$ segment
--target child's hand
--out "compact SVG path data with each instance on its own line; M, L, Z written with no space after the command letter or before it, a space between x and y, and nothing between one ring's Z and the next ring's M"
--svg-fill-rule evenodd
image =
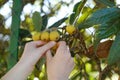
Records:
M47 68L48 80L68 80L69 75L72 70L74 66L74 62L72 57L71 57L69 49L64 41L60 41L62 42L59 42L59 45L56 53L54 57L53 58L50 51L51 50L47 51L46 55L47 59Z
M28 64L30 66L34 66L41 57L43 55L44 55L45 52L51 48L56 44L54 41L49 41L51 42L46 43L42 41L32 41L34 42L30 42L26 44L23 54L19 62L25 63L25 61L27 65Z
M34 42L30 42L26 44L23 54L19 62L6 74L0 79L5 80L26 80L29 74L31 74L31 73L34 68L34 66L41 57L43 54L44 56L44 53L55 45L55 42L52 41L45 44L45 42L39 41L32 41Z

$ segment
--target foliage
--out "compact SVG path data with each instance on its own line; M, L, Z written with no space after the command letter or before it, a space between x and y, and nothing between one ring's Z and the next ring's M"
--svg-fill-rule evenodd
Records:
M119 49L120 51L119 47L120 41L119 43L120 35L120 31L119 31L116 36L115 40L112 45L110 51L110 53L108 59L108 64L111 64L109 65L116 63L120 64L118 63L120 60Z
M111 77L115 74L111 73L113 72L118 75L120 75L120 54L119 56L120 48L119 46L120 42L119 43L120 35L120 9L116 5L114 0L94 0L94 1L96 5L92 8L86 4L90 0L82 0L74 5L72 14L66 17L66 16L55 22L50 26L48 26L49 20L51 17L55 16L60 9L63 5L69 6L72 2L73 0L69 3L67 3L63 1L62 0L54 5L51 5L52 3L48 1L49 5L48 6L50 11L49 12L45 12L43 8L45 4L44 0L39 0L41 8L39 9L42 11L38 12L36 11L29 14L24 15L25 19L20 21L20 14L22 10L22 8L29 3L33 4L38 1L36 0L27 0L22 2L23 6L21 8L21 4L17 5L19 7L15 7L15 4L18 0L14 0L13 3L13 13L12 17L13 17L11 28L11 32L9 27L8 29L5 28L4 19L6 18L1 15L0 16L0 35L3 35L0 39L0 76L2 76L6 73L7 69L11 67L17 62L17 58L21 58L20 57L23 51L25 43L31 41L32 41L32 35L36 32L41 32L45 30L52 30L57 29L61 35L59 40L65 40L67 44L68 44L70 48L71 54L74 58L75 62L75 67L71 74L70 75L70 80L104 80L108 78L111 79ZM36 65L34 70L30 76L29 75L28 80L33 80L35 76L36 77L37 77L41 80L47 80L45 61L45 58L42 58ZM76 29L75 33L71 35L66 32L65 27L68 25L74 25ZM8 45L9 41L4 39L6 35L10 37L10 44ZM3 0L3 2L0 1L0 7L1 7L5 4L6 0ZM92 28L92 33L87 32L87 30L91 29ZM14 54L11 54L11 50L12 52L14 47L15 51L14 49ZM10 60L9 65L7 62L8 58ZM10 51L9 52L8 47L10 47ZM14 14L15 11L18 14ZM65 26L61 24L63 24L64 22ZM18 48L19 51L17 51L17 48Z
M39 12L34 12L32 18L33 23L35 27L36 32L37 31L41 31L41 30L42 24L41 26L42 22L42 17L41 17Z

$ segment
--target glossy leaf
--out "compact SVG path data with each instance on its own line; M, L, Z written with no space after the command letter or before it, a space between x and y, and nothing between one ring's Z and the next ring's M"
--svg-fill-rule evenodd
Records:
M83 12L82 16L80 16L80 19L79 17L77 23L79 24L86 20L89 15L93 12L93 9L87 8L89 9L85 9L87 10Z
M75 17L75 13L73 13L70 15L69 24L71 24L72 25L74 21Z
M108 0L97 0L98 2L103 3L103 4L108 6L111 7L115 6L115 5L112 1Z
M36 31L41 31L42 25L42 17L41 17L39 12L34 12L32 18L34 26Z
M75 79L79 76L83 76L81 74L81 72L77 71L79 72L74 73L74 75L69 79L72 80L77 80Z
M120 31L116 36L115 40L112 45L109 53L108 60L108 64L111 65L120 61L120 53L119 55L120 51Z
M109 24L104 24L99 27L95 34L95 39L94 43L95 41L94 46L95 51L97 48L98 43L99 45L100 40L104 39L111 36L115 34L119 31L120 31L120 21L118 20L116 20L116 21Z
M120 30L120 24L119 26L120 21L116 21L114 24L106 25L101 25L97 31L96 33L96 37L100 39L103 39L108 37L116 33Z
M70 19L69 21L70 25L71 23L72 25L75 20L77 16L79 16L80 13L85 4L87 0L82 0L84 1L81 1L75 4L75 5L73 9L73 14L70 15Z
M80 0L80 2L76 3L74 7L73 12L77 12L79 5L80 7L81 2Z
M82 10L81 14L82 13L83 14L87 11L92 10L90 9L92 8L88 7L85 6Z
M52 25L48 28L58 27L69 18L66 17L64 18L63 18L56 22Z
M45 28L46 30L47 22L48 24L48 19L47 15L43 15L45 16L42 16L42 26L41 30L42 32Z
M79 24L78 27L79 29L88 28L94 25L103 24L107 24L105 23L109 22L114 19L114 20L120 17L120 15L117 14L120 14L120 10L117 8L103 8L105 9L98 10L91 15L85 20L87 21L83 21L85 22Z

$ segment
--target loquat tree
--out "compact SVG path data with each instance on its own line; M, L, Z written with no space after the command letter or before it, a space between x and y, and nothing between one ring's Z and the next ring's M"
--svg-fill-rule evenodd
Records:
M66 41L67 44L70 48L71 55L74 59L75 63L75 66L69 77L70 80L119 80L120 78L120 62L119 64L120 58L120 40L119 42L120 36L120 12L119 5L117 5L117 1L113 0L92 0L92 4L87 4L91 2L88 0L81 0L76 3L73 7L72 13L66 16L65 16L57 21L55 21L52 25L48 26L49 22L50 18L51 18L59 14L57 14L63 6L67 6L69 7L74 1L75 0L70 0L70 2L68 2L61 0L54 4L52 4L52 1L48 0L17 0L13 0L12 3L13 4L12 9L11 15L12 19L11 27L7 29L5 24L6 18L1 13L0 16L0 35L3 35L0 38L0 77L4 75L7 71L8 70L14 66L20 58L24 49L24 47L26 43L31 41L42 40L47 42L51 41L55 41L57 42L62 41ZM46 69L45 61L45 57L43 57L36 65L34 70L28 78L28 80L32 80L36 77L41 80L47 80ZM37 4L35 3L39 3L40 8L39 10L41 11L34 11L28 14L24 14L24 20L23 20L19 17L22 15L24 7L28 4L35 5ZM4 1L0 1L0 7L1 9L5 4L6 3L10 1L2 0ZM53 56L56 54L54 54L57 48L57 45L51 49ZM48 11L44 11L44 7L48 7ZM6 34L9 38L7 41L5 38ZM116 79L112 79L115 75Z

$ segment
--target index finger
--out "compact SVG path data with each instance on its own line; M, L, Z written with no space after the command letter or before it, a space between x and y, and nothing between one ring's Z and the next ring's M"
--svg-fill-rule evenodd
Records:
M46 44L38 48L38 50L42 53L44 53L51 48L57 43L53 41L51 41Z
M41 41L32 41L27 43L26 42L26 46L32 46L37 47L41 46L45 44L45 42Z
M67 52L65 52L67 48L66 43L65 41L61 41L57 44L59 45L57 50L56 53L57 54L63 54Z

